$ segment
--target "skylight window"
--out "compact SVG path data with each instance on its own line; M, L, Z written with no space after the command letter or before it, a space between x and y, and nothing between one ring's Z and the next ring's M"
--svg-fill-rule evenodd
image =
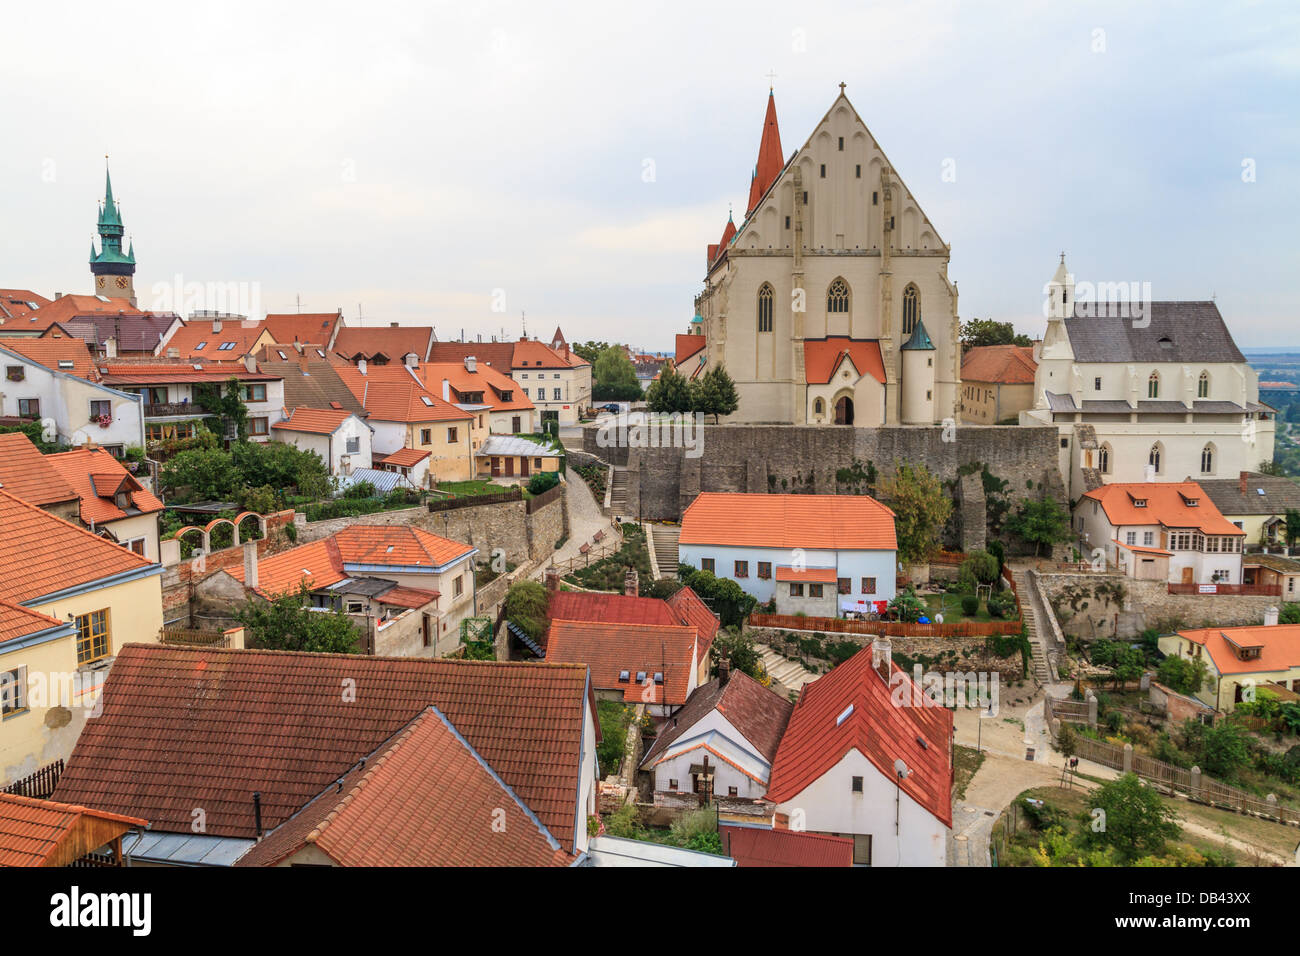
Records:
M235 346L235 342L231 341L227 341L222 343L218 346L218 350L225 351L229 350L233 350Z
M434 402L426 395L422 395L421 398L423 403L427 406L432 407Z
M72 369L75 367L73 361L69 360L58 360L58 369Z
M194 350L197 351L204 349L206 345L206 340L204 340L199 342L194 346Z
M646 671L638 671L636 674L636 679L639 684L644 684L646 679Z
M629 682L630 676L630 672L627 670L620 670L618 677L618 681L623 683Z
M853 712L854 708L854 704L851 703L836 719L836 726L841 725Z

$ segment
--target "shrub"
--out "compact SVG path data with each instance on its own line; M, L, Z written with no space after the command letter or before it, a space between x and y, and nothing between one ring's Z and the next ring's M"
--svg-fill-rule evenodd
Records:
M539 495L549 490L559 484L559 477L557 473L553 472L543 472L533 475L530 479L527 486L528 492L534 495Z
M979 607L979 601L978 597L972 594L962 595L961 602L961 607L963 614L969 617L977 615Z
M351 484L344 492L344 497L348 499L352 499L375 498L377 493L375 485L371 481L363 480Z
M520 628L534 640L540 640L548 625L547 611L549 599L548 592L541 583L530 579L518 581L510 587L503 603L503 610L506 618Z

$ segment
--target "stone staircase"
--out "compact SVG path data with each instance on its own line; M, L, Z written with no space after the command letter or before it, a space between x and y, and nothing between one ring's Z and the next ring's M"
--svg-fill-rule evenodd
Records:
M1031 668L1036 679L1043 685L1050 685L1053 681L1043 640L1039 633L1037 603L1035 596L1036 592L1033 588L1026 569L1012 569L1012 573L1021 602L1022 613L1027 627L1032 654Z
M760 654L760 658L770 677L788 690L801 691L804 685L817 679L818 675L811 673L798 662L786 659L768 645L758 644L756 648Z
M656 524L653 528L653 545L654 559L661 577L676 577L678 565L678 540L680 532L679 526Z
M627 478L627 473L625 469L615 468L613 472L610 499L610 515L622 515L626 514Z

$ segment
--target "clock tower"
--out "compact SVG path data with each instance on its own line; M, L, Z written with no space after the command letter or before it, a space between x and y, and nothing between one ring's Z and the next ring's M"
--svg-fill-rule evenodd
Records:
M114 200L109 173L106 168L106 181L105 198L99 213L97 230L100 241L100 251L96 254L94 240L91 245L90 267L94 281L94 293L105 297L129 299L132 306L136 305L133 278L136 267L132 242L124 254L121 247L124 229L118 207Z

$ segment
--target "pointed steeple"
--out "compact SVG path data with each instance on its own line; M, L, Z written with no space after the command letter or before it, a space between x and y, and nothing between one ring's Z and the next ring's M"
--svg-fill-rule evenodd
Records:
M732 214L729 209L729 215L728 222L724 228L721 241L719 245L719 251L725 251L737 231Z
M784 161L774 99L774 93L770 90L758 158L752 179L746 217L751 214L784 168Z
M907 342L900 347L904 351L922 350L934 351L935 347L922 320L918 319L917 323Z
M120 215L113 197L110 174L106 165L106 176L105 199L99 218L99 224L102 233L104 227L116 227L120 229L122 225Z
M95 294L110 296L135 300L133 278L136 268L133 245L124 253L122 249L122 241L125 231L113 193L110 175L106 167L105 194L103 203L99 211L97 232L100 240L98 253L92 238L90 269L95 279Z

